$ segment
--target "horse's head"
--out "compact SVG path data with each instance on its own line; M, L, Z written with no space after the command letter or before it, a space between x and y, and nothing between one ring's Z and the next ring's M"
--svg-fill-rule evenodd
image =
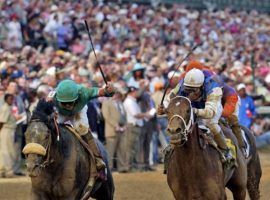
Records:
M168 118L168 123L167 130L170 135L171 135L171 139L178 143L182 144L186 142L188 133L191 131L194 120L193 117L193 113L191 103L189 99L185 97L181 96L176 96L172 98L171 99L166 111Z
M51 147L52 137L51 131L52 127L52 122L53 104L47 103L42 99L38 104L33 114L30 122L25 133L26 141L26 145L23 150L23 152L26 156L26 163L27 169L29 176L34 177L38 176L40 174L41 170L49 161L50 145Z

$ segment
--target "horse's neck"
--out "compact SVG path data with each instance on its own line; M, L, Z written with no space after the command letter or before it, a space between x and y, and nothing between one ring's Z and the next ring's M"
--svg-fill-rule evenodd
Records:
M66 132L63 128L59 127L60 135L59 140L58 142L57 137L52 137L54 138L51 145L50 154L51 160L53 160L53 166L56 168L58 168L70 159L72 155L71 150L74 144L74 142L71 137L71 135L66 133Z
M182 146L177 148L177 152L182 155L180 157L184 159L189 162L198 162L198 159L200 159L204 153L199 143L199 135L198 130L199 132L197 125L194 125L193 129L192 130L188 135L188 139L186 143Z
M200 172L203 170L207 170L210 168L214 167L218 168L219 163L218 165L219 157L218 152L212 148L208 145L205 146L205 149L200 143L200 135L198 126L195 124L192 131L188 136L188 139L186 143L182 146L175 149L175 153L177 154L176 158L181 165L181 169L187 172L182 172L185 173L190 174L190 172L192 176L197 174L201 174ZM215 163L214 160L218 160ZM190 170L192 167L193 171Z
M199 132L197 125L194 125L194 126L191 132L188 136L188 141L187 139L186 145L187 147L185 148L189 150L187 151L192 154L198 154L202 153L201 151L202 149L200 148L199 141L199 135L198 130Z

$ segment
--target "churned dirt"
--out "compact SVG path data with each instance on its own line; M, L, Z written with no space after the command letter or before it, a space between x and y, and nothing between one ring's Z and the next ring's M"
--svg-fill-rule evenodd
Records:
M166 181L166 176L162 174L162 167L164 166L159 166L157 171L153 172L135 173L123 174L115 173L113 174L116 188L115 195L115 200L172 200L174 199L171 192L168 187ZM31 188L30 179L26 177L19 177L21 178L4 179L0 179L0 200L30 200L30 192ZM270 200L270 159L270 155L269 151L266 152L261 152L260 154L261 162L263 170L263 175L261 181L261 200ZM232 199L229 191L228 193L228 199Z

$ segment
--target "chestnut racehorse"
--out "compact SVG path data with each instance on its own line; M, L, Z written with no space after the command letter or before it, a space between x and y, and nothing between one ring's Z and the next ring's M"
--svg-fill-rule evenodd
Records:
M260 198L259 186L261 175L261 168L258 154L256 148L253 135L249 130L245 129L246 136L250 144L250 153L248 158L246 159L238 147L237 140L229 128L222 126L222 129L227 138L230 138L236 146L236 151L237 155L236 160L236 167L232 167L228 168L223 165L221 161L219 152L205 141L202 137L204 133L198 128L198 124L194 119L191 103L187 97L177 96L171 99L166 111L168 118L168 131L171 135L172 142L174 140L173 150L167 164L167 182L176 200L190 200L194 199L209 200L221 200L226 199L225 186L232 191L235 200L245 200L247 189L251 200L256 200Z

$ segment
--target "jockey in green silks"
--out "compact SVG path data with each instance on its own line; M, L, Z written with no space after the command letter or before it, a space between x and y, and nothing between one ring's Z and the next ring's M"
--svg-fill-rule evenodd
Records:
M54 91L48 95L47 101L54 101L57 109L58 114L57 123L65 123L67 122L72 124L75 129L82 137L88 144L93 153L95 157L96 164L97 170L104 169L106 166L103 160L100 152L94 140L92 133L90 132L87 114L87 108L88 110L87 104L91 99L104 96L109 97L113 96L115 91L112 84L107 84L105 88L99 88L95 87L89 88L83 86L76 83L72 80L67 79L60 82L57 87L55 91Z

